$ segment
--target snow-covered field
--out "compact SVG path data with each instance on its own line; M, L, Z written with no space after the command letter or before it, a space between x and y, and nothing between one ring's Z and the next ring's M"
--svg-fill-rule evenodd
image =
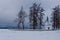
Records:
M17 31L5 29L0 29L0 40L60 40L60 31Z

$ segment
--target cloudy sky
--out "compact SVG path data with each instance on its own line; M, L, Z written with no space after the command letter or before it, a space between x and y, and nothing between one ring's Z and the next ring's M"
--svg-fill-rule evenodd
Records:
M46 17L47 15L50 16L51 14L52 8L53 8L57 5L59 4L60 6L60 1L59 3L60 0L0 0L0 24L4 24L2 25L7 24L14 23L14 21L16 18L21 6L23 6L25 11L26 11L27 15L28 14L29 8L32 4L32 3L36 2L39 3L43 3L41 5L45 10L45 14L47 14Z

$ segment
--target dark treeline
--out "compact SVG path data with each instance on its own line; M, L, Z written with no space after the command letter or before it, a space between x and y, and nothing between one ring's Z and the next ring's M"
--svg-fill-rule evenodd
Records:
M28 15L29 19L29 23L32 28L33 29L37 29L35 28L39 26L39 29L43 29L43 27L45 24L45 22L43 22L44 11L45 11L43 7L41 7L41 2L40 4L34 3L33 3L31 7L29 8L30 12L29 10L29 17ZM52 23L53 21L52 25L52 29L60 29L60 10L59 5L57 6L56 7L51 10L53 10L52 15L53 13L51 20L52 18ZM24 30L26 28L24 27L25 25L24 26L25 19L27 16L25 15L27 15L24 10L22 5L20 12L18 14L18 27L17 25L18 29L20 29L22 28L20 27L21 25ZM49 20L49 18L47 18L45 19Z

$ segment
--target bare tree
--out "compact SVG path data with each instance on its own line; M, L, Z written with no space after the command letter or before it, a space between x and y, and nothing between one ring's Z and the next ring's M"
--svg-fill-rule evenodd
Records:
M20 28L21 23L23 27L24 30L24 26L25 16L26 15L24 9L23 11L23 7L21 7L21 9L18 15L18 28Z

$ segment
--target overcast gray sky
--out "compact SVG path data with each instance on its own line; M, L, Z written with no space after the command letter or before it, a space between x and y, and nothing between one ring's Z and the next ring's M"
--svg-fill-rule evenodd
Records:
M60 0L0 0L0 24L4 24L13 23L13 22L16 18L17 15L19 11L21 6L23 6L25 11L26 11L27 14L29 10L29 8L32 4L32 3L36 2L39 3L43 3L41 5L45 10L45 14L49 15L50 16L52 9L53 8L57 5L59 4L60 6L60 1L59 3Z

